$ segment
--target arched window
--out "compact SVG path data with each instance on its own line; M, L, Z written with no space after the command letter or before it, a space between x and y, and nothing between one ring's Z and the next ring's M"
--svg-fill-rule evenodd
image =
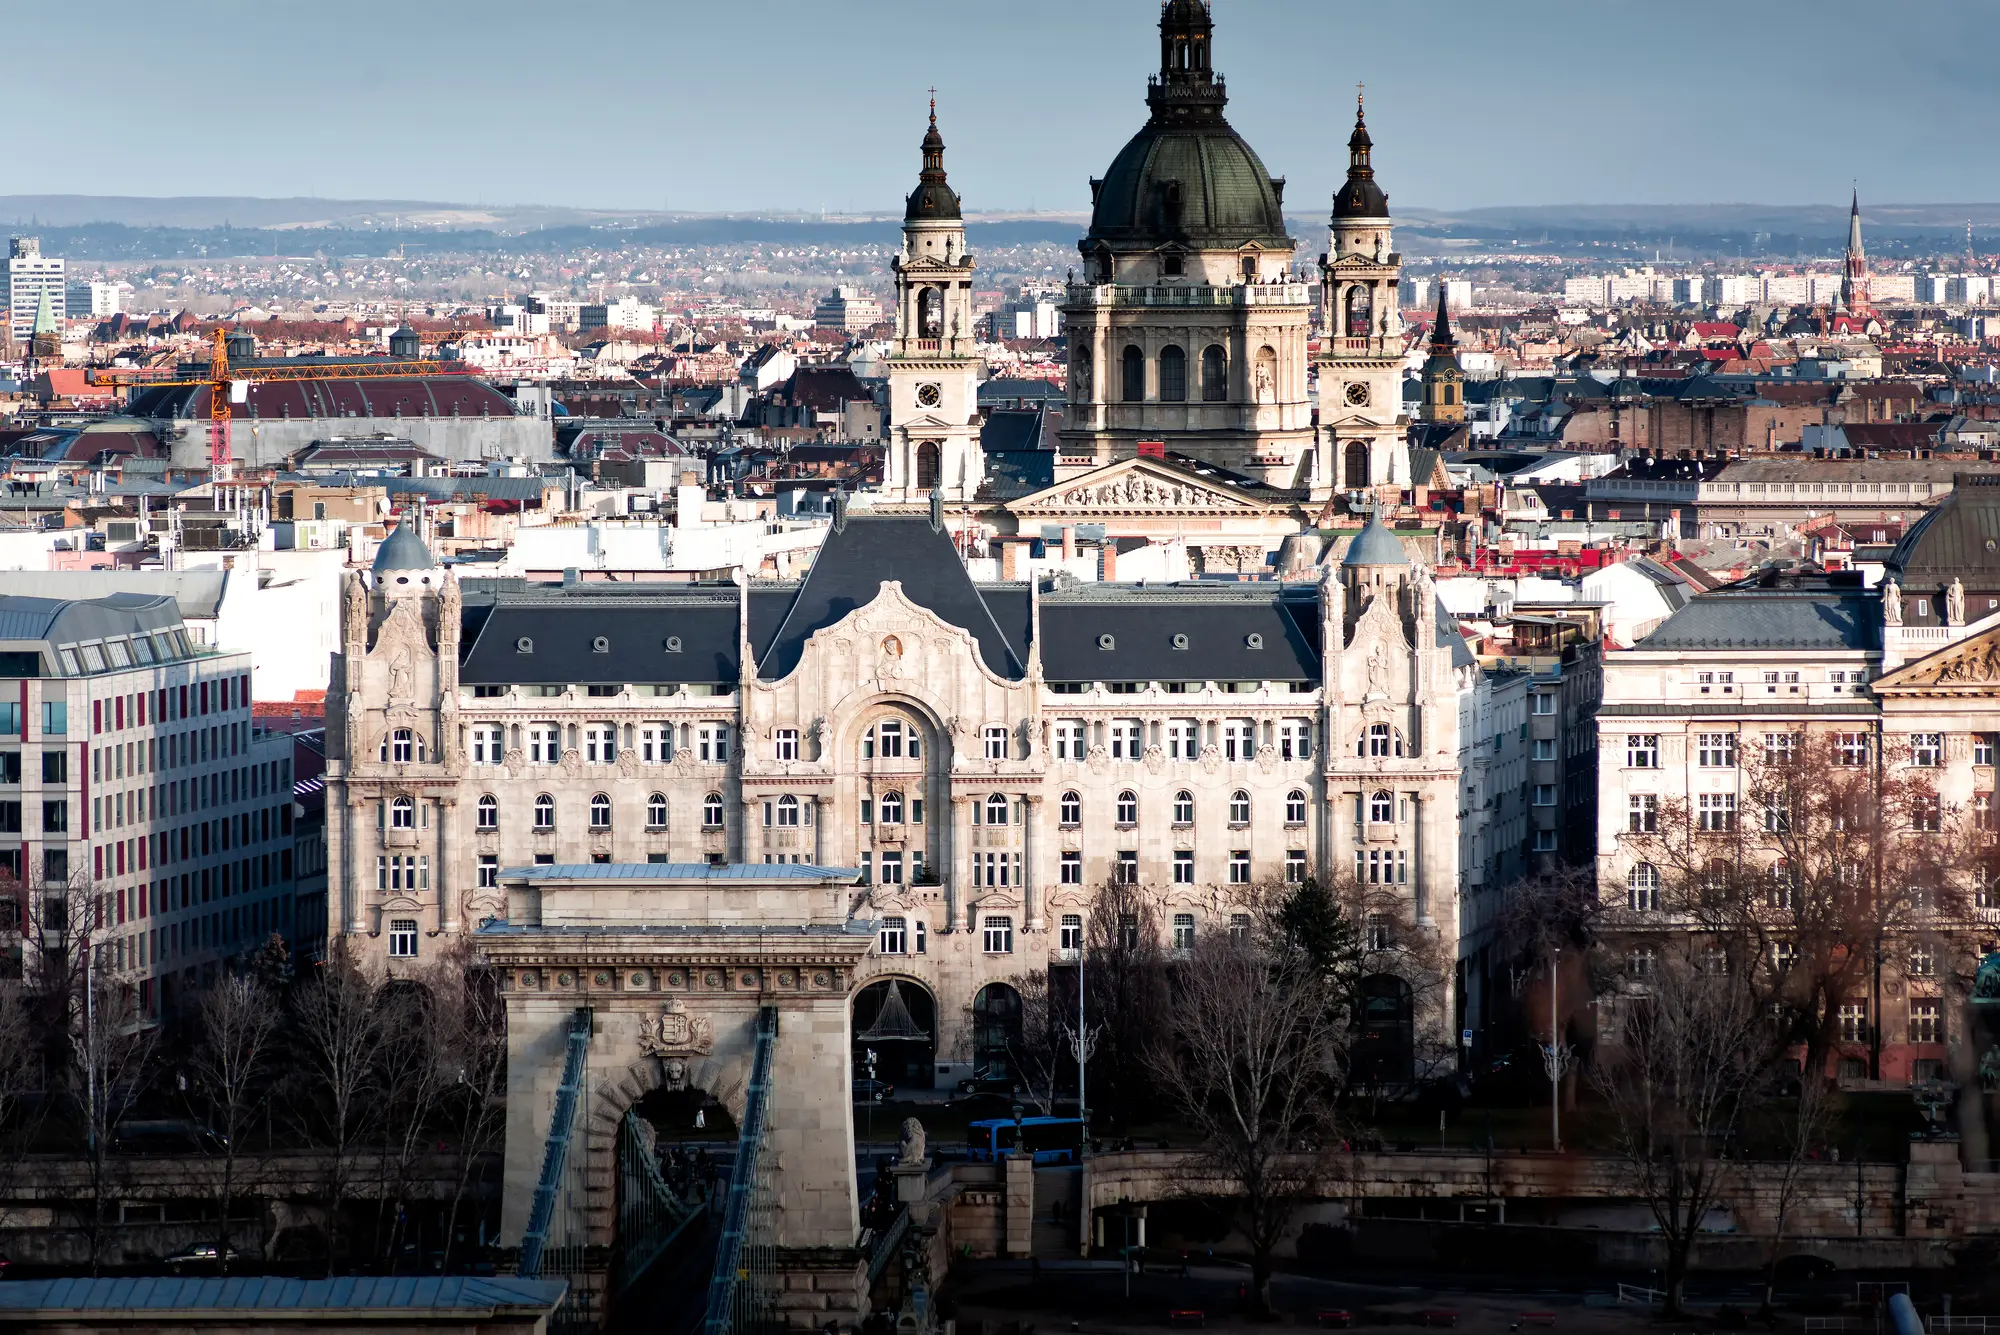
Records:
M1175 795L1173 807L1173 822L1177 825L1193 825L1195 818L1195 805L1192 791L1180 790Z
M1131 790L1122 790L1116 797L1116 822L1122 826L1136 825L1138 821L1138 802L1136 793Z
M1361 489L1371 486L1369 449L1362 441L1351 441L1345 446L1343 467L1344 485L1350 489Z
M411 729L397 729L383 739L380 751L380 761L387 763L391 762L400 764L421 763L424 759L424 746L421 738Z
M1081 795L1074 791L1064 791L1059 801L1059 823L1065 826L1077 826L1081 824Z
M1357 283L1349 287L1346 296L1346 332L1349 337L1367 337L1371 334L1372 295L1367 285Z
M1177 345L1168 345L1159 353L1159 370L1160 378L1159 399L1164 402L1181 402L1187 399L1187 361L1185 351Z
M992 794L985 801L985 823L990 826L1006 826L1009 822L1009 807L1008 800L1000 794Z
M589 824L591 829L607 829L611 827L612 805L608 795L599 792L590 799L589 810Z
M1125 402L1145 402L1145 376L1144 355L1137 345L1127 345L1122 354L1123 379L1122 396Z
M710 792L703 798L703 828L708 829L722 829L724 824L724 803L721 793Z
M476 804L476 828L483 830L498 830L498 802L492 795L482 795Z
M1251 801L1247 790L1237 790L1230 796L1229 807L1229 822L1233 825L1248 825L1251 814Z
M799 803L795 796L787 794L780 797L776 804L776 824L781 827L795 827L800 824Z
M915 485L921 489L928 490L936 488L940 483L940 461L941 455L939 443L934 441L924 441L918 445L915 458Z
M554 799L550 794L541 794L535 799L533 821L534 828L541 830L554 829L556 811Z
M1226 402L1228 398L1228 364L1227 353L1223 345L1213 344L1204 349L1201 361L1201 379L1202 397L1205 402Z
M1628 906L1632 911L1647 912L1658 910L1660 878L1657 867L1649 863L1642 862L1634 865L1628 875Z
M1404 756L1404 744L1400 733L1388 724L1371 724L1357 742L1356 755L1371 758L1398 758Z
M390 808L390 827L397 829L413 829L415 825L415 805L411 798L401 797L392 800Z
M1308 801L1307 794L1302 790L1294 789L1287 795L1285 809L1285 820L1288 825L1304 825L1307 819Z
M1369 799L1369 820L1374 823L1393 823L1395 803L1393 795L1387 791L1375 791Z
M663 793L654 793L648 798L647 809L647 827L653 829L665 829L668 824L668 801Z
M920 327L919 337L926 339L941 339L943 335L944 318L943 311L944 300L940 288L926 287L921 291L919 299Z
M893 791L883 794L879 802L879 823L892 825L902 823L904 815L904 800L902 792Z

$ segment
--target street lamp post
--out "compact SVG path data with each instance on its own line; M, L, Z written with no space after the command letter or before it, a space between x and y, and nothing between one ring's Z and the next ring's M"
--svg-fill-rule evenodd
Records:
M873 1109L878 1099L877 1091L874 1083L878 1058L876 1051L871 1048L865 1050L865 1063L868 1077L867 1094L867 1137L872 1155L873 1149L872 1122Z

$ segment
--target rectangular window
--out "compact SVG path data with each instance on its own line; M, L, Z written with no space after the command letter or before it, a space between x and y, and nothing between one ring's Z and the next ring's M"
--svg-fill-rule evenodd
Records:
M1533 805L1540 807L1551 807L1557 805L1557 785L1535 785L1533 791Z
M1179 885L1192 885L1195 881L1195 866L1193 850L1175 850L1173 865L1173 883Z
M560 729L554 725L532 725L527 730L528 763L540 765L554 765L559 763L561 758Z
M67 702L53 701L44 701L43 706L43 730L46 735L66 735L67 730L66 719Z
M1857 1000L1841 1003L1838 1012L1838 1025L1841 1042L1866 1042L1869 1037L1868 1010L1866 1001Z
M1060 920L1059 933L1059 950L1065 958L1074 958L1081 952L1083 943L1083 922L1080 914L1064 914Z
M1706 832L1728 832L1736 829L1737 797L1732 793L1709 793L1697 795L1697 829Z
M1086 725L1080 720L1060 720L1054 725L1053 734L1055 758L1060 761L1078 762L1086 759Z
M1869 734L1861 732L1843 732L1835 735L1835 762L1842 767L1863 767L1867 765L1869 754Z
M983 729L983 743L985 760L993 761L1007 760L1007 732L1004 726L990 725Z
M906 919L899 917L884 917L878 939L878 951L885 955L902 955L906 953L907 943L907 932Z
M391 958L416 958L418 950L418 922L411 919L396 919L391 922L388 945L388 953Z
M1796 758L1798 746L1798 735L1793 733L1766 733L1763 737L1764 763L1769 766L1790 765Z
M476 727L471 730L471 763L478 765L497 766L504 762L504 748L502 728L496 727Z
M1193 913L1176 913L1172 920L1171 948L1178 952L1187 952L1193 950L1195 942L1196 921Z
M1313 727L1309 719L1289 719L1280 722L1278 735L1280 759L1290 761L1303 761L1311 759L1312 753L1311 739Z
M775 729L773 736L773 749L774 759L780 761L796 761L799 757L799 734L797 729Z
M646 764L666 764L672 762L674 751L674 727L664 722L644 725L640 731L639 759Z
M1223 726L1223 743L1224 759L1230 761L1250 761L1255 759L1255 723L1250 720L1228 720Z
M1633 794L1628 797L1628 833L1657 833L1658 797L1651 794Z
M1942 764L1943 738L1941 733L1912 733L1910 739L1910 764L1916 767L1937 767Z
M1911 999L1909 1006L1908 1042L1933 1044L1944 1042L1940 1000L1933 998Z
M615 764L617 759L617 733L614 724L594 724L584 728L584 758L588 763L603 765Z
M1536 852L1559 852L1558 831L1538 829L1534 833L1532 850Z
M1199 726L1194 720L1172 720L1166 726L1167 755L1170 760L1193 761L1200 757Z
M1557 759L1556 743L1554 739L1534 739L1532 745L1532 759L1539 761L1552 761ZM1496 751L1498 748L1498 739L1496 739Z
M1992 767L1995 762L1995 734L1989 733L1973 734L1971 748L1972 764L1976 766Z
M698 733L697 758L703 764L725 764L729 758L729 747L730 729L727 725L718 723L704 723L699 726Z
M1233 850L1230 854L1228 868L1228 879L1231 884L1248 884L1251 876L1251 858L1249 850Z
M1546 692L1538 692L1531 695L1531 713L1536 716L1554 716L1557 712L1557 698L1554 693Z
M1082 885L1082 856L1079 851L1066 850L1061 853L1059 868L1059 882L1064 885Z
M1626 767L1631 768L1654 769L1659 767L1659 736L1655 734L1628 735Z
M881 854L881 883L886 886L898 886L903 884L903 873L904 869L903 856L900 852L886 851Z
M1013 924L1010 916L986 916L983 921L983 951L988 954L1011 954L1013 949Z
M1306 879L1308 866L1307 854L1305 850L1287 850L1285 858L1285 869L1284 874L1286 882L1290 884L1300 884Z
M1116 856L1115 873L1119 884L1138 884L1138 855L1136 850L1119 850Z
M1137 720L1118 720L1109 725L1111 759L1133 762L1143 759L1143 725Z
M1698 764L1705 768L1735 768L1737 761L1737 735L1733 733L1703 733L1698 735Z

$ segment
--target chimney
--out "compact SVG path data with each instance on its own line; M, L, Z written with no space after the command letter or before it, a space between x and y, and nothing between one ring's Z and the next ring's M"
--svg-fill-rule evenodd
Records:
M1007 541L999 543L1001 558L1001 580L1006 581L1014 581L1020 579L1020 562L1023 544L1018 542Z
M1139 441L1136 446L1136 457L1164 460L1166 456L1166 447L1163 441Z
M1065 562L1074 560L1077 554L1075 525L1064 525L1062 529L1062 555Z
M1117 551L1115 539L1107 536L1100 545L1101 566L1100 581L1106 583L1116 582L1116 576Z

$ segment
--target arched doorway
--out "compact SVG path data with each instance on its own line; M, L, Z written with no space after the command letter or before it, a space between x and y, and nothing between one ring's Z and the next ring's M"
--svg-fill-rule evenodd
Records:
M936 340L942 338L944 319L943 309L944 299L941 291L935 287L926 287L921 290L919 301L920 338Z
M984 987L976 994L973 1005L973 1053L975 1073L1016 1073L1012 1054L1022 1038L1022 1004L1019 992L1005 983L993 983Z
M936 488L940 481L940 445L934 441L924 441L919 444L916 451L915 470L915 484L919 489L928 490Z
M1374 1085L1406 1083L1414 1079L1414 1023L1412 994L1408 982L1390 975L1371 975L1360 981L1358 1032L1353 1051L1353 1077L1361 1083Z
M1344 485L1349 489L1363 489L1371 485L1369 452L1366 443L1352 440L1346 446L1344 452Z
M876 1054L875 1077L900 1088L931 1088L934 1082L937 1031L935 998L925 986L910 979L884 979L867 985L854 996L852 1016L853 1074L858 1078L867 1074L866 1056L870 1050Z

